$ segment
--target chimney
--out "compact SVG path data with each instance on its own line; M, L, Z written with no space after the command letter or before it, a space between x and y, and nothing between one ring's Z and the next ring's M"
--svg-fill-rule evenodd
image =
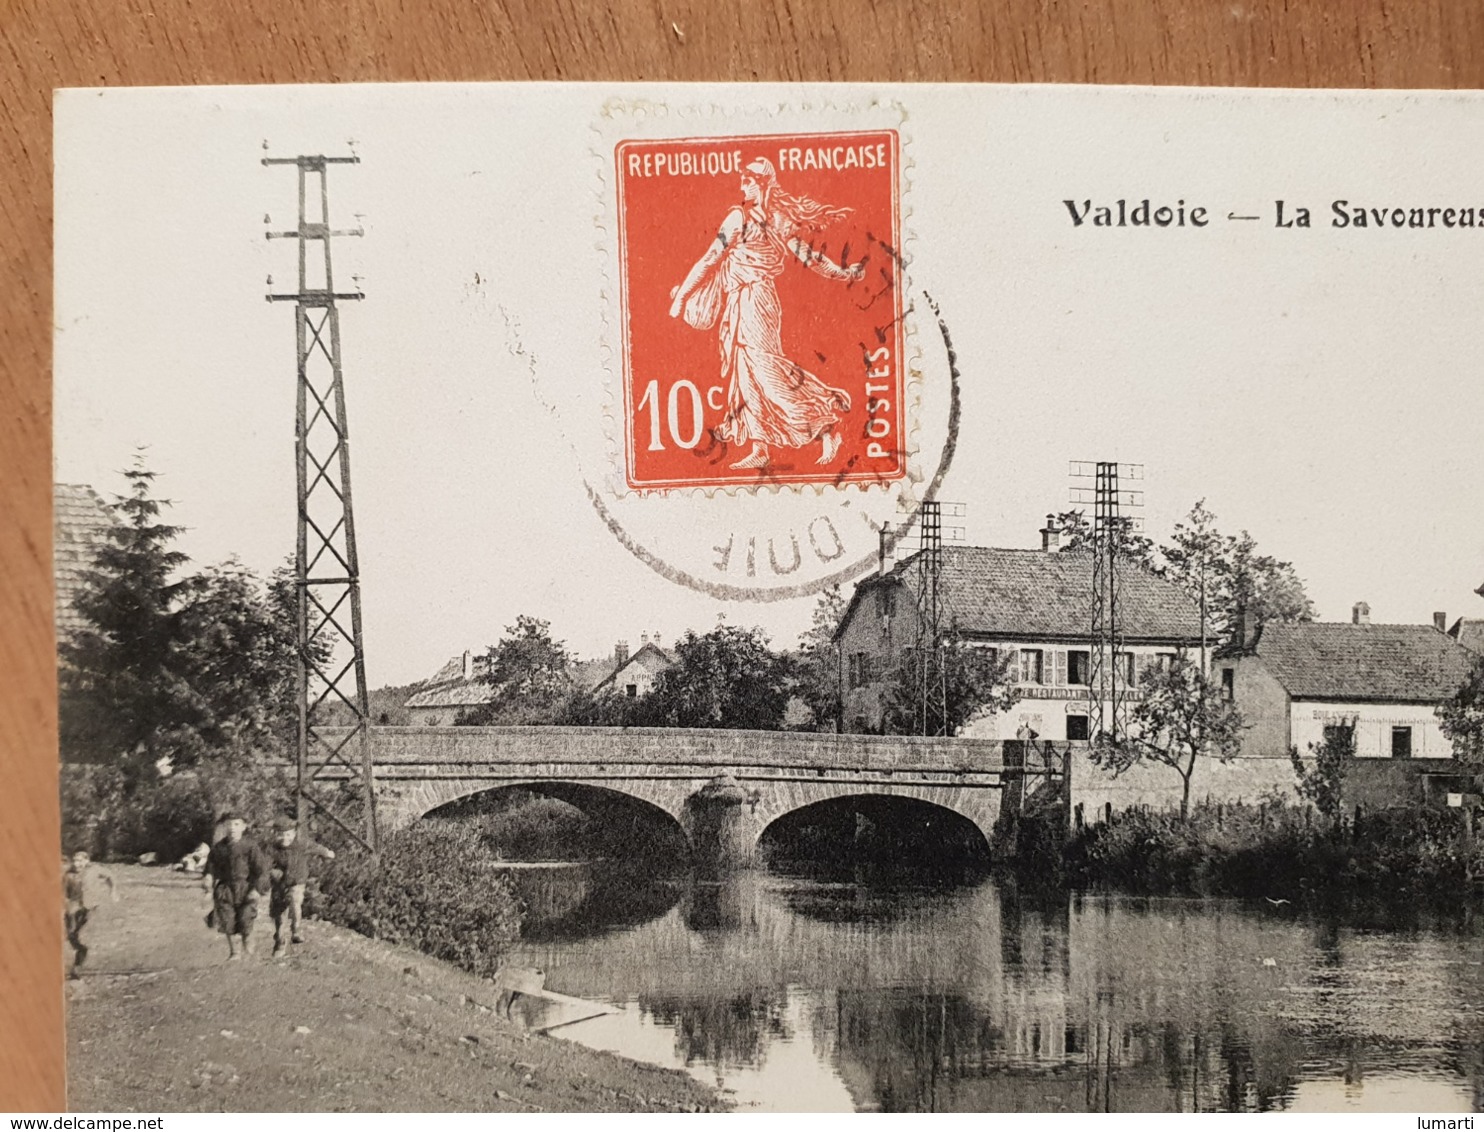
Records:
M641 632L641 648L649 643L649 636L647 632Z
M1061 531L1053 514L1047 514L1046 519L1046 525L1040 530L1043 552L1052 552L1059 550Z
M464 681L471 681L474 675L473 656L471 650L465 650L462 657L462 675Z
M620 639L615 645L613 654L615 666L621 666L627 661L629 654L628 642Z
M1352 611L1352 620L1354 624L1370 624L1370 608L1367 602L1361 601L1354 604Z
M891 573L895 565L894 551L889 551L887 545L887 533L884 527L878 533L878 576L885 577Z
M658 631L654 631L651 635L650 642L657 647L659 647L661 643L660 635Z
M1447 633L1447 616L1445 611L1435 611L1432 616L1434 628L1441 633Z

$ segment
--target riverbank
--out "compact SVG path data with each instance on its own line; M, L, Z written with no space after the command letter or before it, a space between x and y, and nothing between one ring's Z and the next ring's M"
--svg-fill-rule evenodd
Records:
M69 1106L80 1111L690 1111L730 1108L725 1098L690 1077L523 1030L494 1014L492 985L443 962L320 921L307 924L309 942L284 961L267 959L265 945L253 959L228 964L223 940L203 926L206 905L198 882L166 870L113 865L122 899L101 906L84 934L92 951L80 977L67 985ZM270 944L271 925L258 943Z

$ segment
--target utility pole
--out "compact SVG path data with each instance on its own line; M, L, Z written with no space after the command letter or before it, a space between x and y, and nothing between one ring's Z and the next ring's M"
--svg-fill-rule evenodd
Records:
M263 166L295 166L298 174L298 227L265 233L267 238L297 241L297 289L266 295L268 301L294 303L297 371L296 429L297 531L295 563L298 669L296 816L302 834L312 813L326 817L373 855L378 845L361 611L360 582L352 502L349 439L342 365L338 302L360 300L363 293L335 291L331 252L332 237L363 235L362 231L330 228L327 175L329 165L359 164L359 157L304 156L262 159ZM350 717L347 728L322 726L318 718L326 705Z
M1140 520L1122 515L1121 509L1143 507L1143 491L1121 488L1121 481L1144 480L1144 465L1101 462L1072 461L1069 469L1072 479L1093 479L1093 488L1073 486L1071 493L1072 503L1091 503L1094 508L1090 643L1089 652L1089 739L1093 742L1117 743L1125 729L1127 700L1133 673L1120 670L1124 665L1120 603L1123 544L1128 534L1139 530Z

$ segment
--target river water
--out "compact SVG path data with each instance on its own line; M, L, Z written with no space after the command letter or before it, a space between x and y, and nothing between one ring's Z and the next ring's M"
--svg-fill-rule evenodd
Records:
M739 1108L793 1111L1477 1111L1484 1103L1484 917L1304 917L1287 906L1194 899L1072 895L1049 903L1024 900L992 880L956 883L834 881L752 872L723 881L614 879L587 867L515 874L528 908L527 936L513 962L543 968L549 989L610 1005L613 1013L553 1029L557 1036L690 1073L731 1093ZM586 1013L572 1006L549 1008L524 1000L530 1025L547 1025Z

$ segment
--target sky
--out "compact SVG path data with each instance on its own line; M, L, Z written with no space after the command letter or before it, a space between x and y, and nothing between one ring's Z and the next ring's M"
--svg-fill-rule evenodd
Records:
M587 483L603 494L614 415L611 190L603 172L617 130L612 107L658 106L650 131L757 132L893 120L906 164L901 206L914 297L931 296L950 330L961 374L963 421L940 499L964 503L969 543L1033 548L1046 513L1068 508L1071 459L1143 463L1146 531L1158 540L1201 498L1227 533L1248 529L1264 551L1293 562L1324 620L1342 620L1363 599L1378 623L1484 614L1484 393L1477 346L1484 303L1484 229L1331 228L1332 200L1368 207L1484 207L1477 155L1484 150L1484 99L1466 94L1359 94L999 87L705 88L536 85L75 91L59 96L56 144L55 477L113 493L140 446L197 565L235 557L264 574L293 552L295 352L292 307L263 299L291 277L293 248L262 233L293 224L294 172L260 165L262 155L355 151L362 163L331 172L331 221L366 233L335 244L337 280L358 277L367 299L341 308L370 685L420 680L457 652L490 646L520 613L542 617L579 656L728 622L761 626L782 646L806 629L815 600L729 601L665 578L620 545L588 500ZM695 572L721 530L808 503L788 494L614 502L653 550ZM1206 228L1097 228L1073 225L1064 200L1114 203L1120 198L1207 208ZM921 320L925 447L941 444L944 371L930 328ZM1275 201L1311 209L1311 229L1276 227Z

